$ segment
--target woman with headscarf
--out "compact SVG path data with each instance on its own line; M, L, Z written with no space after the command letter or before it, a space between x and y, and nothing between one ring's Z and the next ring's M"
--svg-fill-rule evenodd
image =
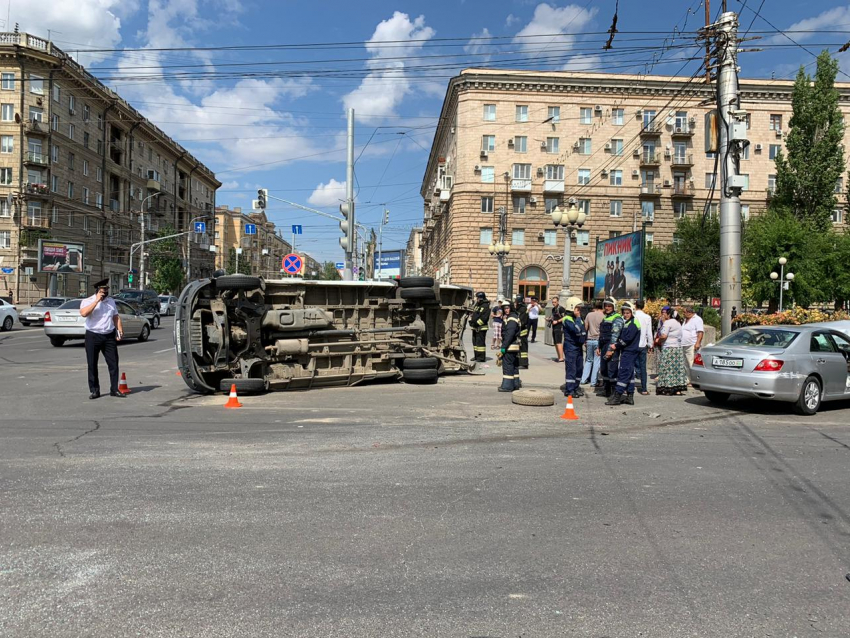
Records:
M655 346L658 350L659 356L656 394L681 396L685 393L687 385L687 375L685 365L684 351L681 343L682 333L682 328L676 318L676 311L669 306L664 306L661 311L661 315L658 332L655 339Z

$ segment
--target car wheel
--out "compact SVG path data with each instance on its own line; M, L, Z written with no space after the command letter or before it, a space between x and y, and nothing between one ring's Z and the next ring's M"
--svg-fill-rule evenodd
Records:
M723 404L727 402L730 397L730 393L721 392L706 390L705 389L704 393L709 402L716 404Z
M65 344L65 339L61 337L50 337L50 343L55 347L61 347Z
M2 329L5 331L10 331L12 328L13 324L13 320L11 316L7 316L4 320L2 324Z
M159 315L154 315L153 319L152 320L152 325L153 329L155 329L159 328L161 321Z
M242 378L238 379L228 378L220 380L219 387L222 392L230 393L231 387L235 385L237 393L253 394L264 392L268 389L265 379L249 378Z
M817 378L813 376L808 376L804 382L801 391L800 396L794 406L795 412L802 415L814 415L818 410L820 406L822 398L822 390L821 385Z
M403 371L403 380L408 383L434 383L437 381L439 374L436 369L408 369Z
M555 401L553 393L534 389L520 389L511 393L512 402L519 405L528 406L553 406Z
M411 288L401 288L400 293L401 298L407 300L420 300L435 301L436 299L434 291L432 288L420 287L413 287Z
M232 274L215 279L215 286L217 290L225 291L229 290L238 291L252 290L261 288L262 282L260 278L252 276L240 274Z
M404 288L426 287L430 288L434 286L434 279L430 277L419 276L415 277L402 277L399 281L399 287Z
M414 370L420 370L424 369L435 370L439 367L439 360L434 357L408 357L403 360L402 366L405 371Z
M144 325L137 339L139 342L143 342L147 341L150 335L150 328L148 325Z

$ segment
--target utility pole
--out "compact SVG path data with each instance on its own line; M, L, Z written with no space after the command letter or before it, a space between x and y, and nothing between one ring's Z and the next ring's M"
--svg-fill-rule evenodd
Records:
M732 327L733 309L737 311L742 307L741 262L741 241L742 231L740 194L745 181L739 172L741 151L749 143L746 139L746 125L743 119L746 114L740 107L737 59L737 41L738 15L733 12L724 12L713 27L717 53L718 75L719 154L721 172L719 184L721 190L720 207L720 235L721 331L723 335L730 334Z
M377 277L380 281L382 272L382 236L383 226L388 223L389 210L385 209L383 218L382 218L379 230L378 257L378 275Z
M142 246L140 252L139 281L138 290L142 291L145 287L144 281L145 273L145 252L144 248L145 240L145 215L143 210L139 213L139 218L141 229L141 234L140 239Z
M346 216L348 223L346 230L347 238L347 246L345 246L345 261L344 280L354 280L354 256L356 252L356 243L357 235L355 227L354 182L354 109L350 108L347 113L347 159L346 182Z
M711 40L707 36L706 41L706 55L705 59L706 75L706 84L711 85L711 71L710 67L711 51ZM708 29L711 23L710 10L710 0L705 0L704 4L705 6L705 28Z

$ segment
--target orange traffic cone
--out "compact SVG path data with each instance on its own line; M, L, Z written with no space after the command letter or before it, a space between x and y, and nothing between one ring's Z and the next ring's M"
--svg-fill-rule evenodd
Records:
M571 395L567 396L567 401L565 411L560 418L564 420L578 420L579 417L576 415L573 404L573 400Z
M118 388L118 392L125 394L129 394L131 391L127 383L126 376L126 372L121 374L120 382Z
M229 398L224 407L227 408L239 408L243 406L238 400L236 388L235 384L232 384L231 386Z
M177 370L176 372L176 376L182 376L182 374L180 370Z

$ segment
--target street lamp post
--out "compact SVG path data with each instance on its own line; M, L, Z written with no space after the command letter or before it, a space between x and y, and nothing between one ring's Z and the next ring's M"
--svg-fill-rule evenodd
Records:
M573 229L582 227L586 220L586 214L581 210L577 208L575 199L569 198L569 206L566 211L561 210L560 206L556 206L550 214L555 227L562 226L566 229L563 263L562 280L562 288L560 294L561 299L564 301L572 296L570 288L571 246L571 237Z
M145 256L144 252L145 234L145 203L149 200L161 194L158 190L141 201L140 208L139 218L141 229L141 234L140 239L142 246L140 254L139 283L138 289L140 290L144 289L145 267Z
M510 296L505 294L503 278L504 262L504 258L510 253L511 245L506 240L506 225L507 211L506 207L499 207L500 218L499 231L499 237L498 241L494 241L489 245L488 250L490 254L496 257L498 262L497 285L497 295L505 295L505 299Z
M784 267L788 260L784 257L780 257L778 261L780 265L780 273L772 272L770 274L771 281L779 281L780 285L779 298L779 312L783 312L783 291L789 289L791 281L796 277L793 272L784 273Z

